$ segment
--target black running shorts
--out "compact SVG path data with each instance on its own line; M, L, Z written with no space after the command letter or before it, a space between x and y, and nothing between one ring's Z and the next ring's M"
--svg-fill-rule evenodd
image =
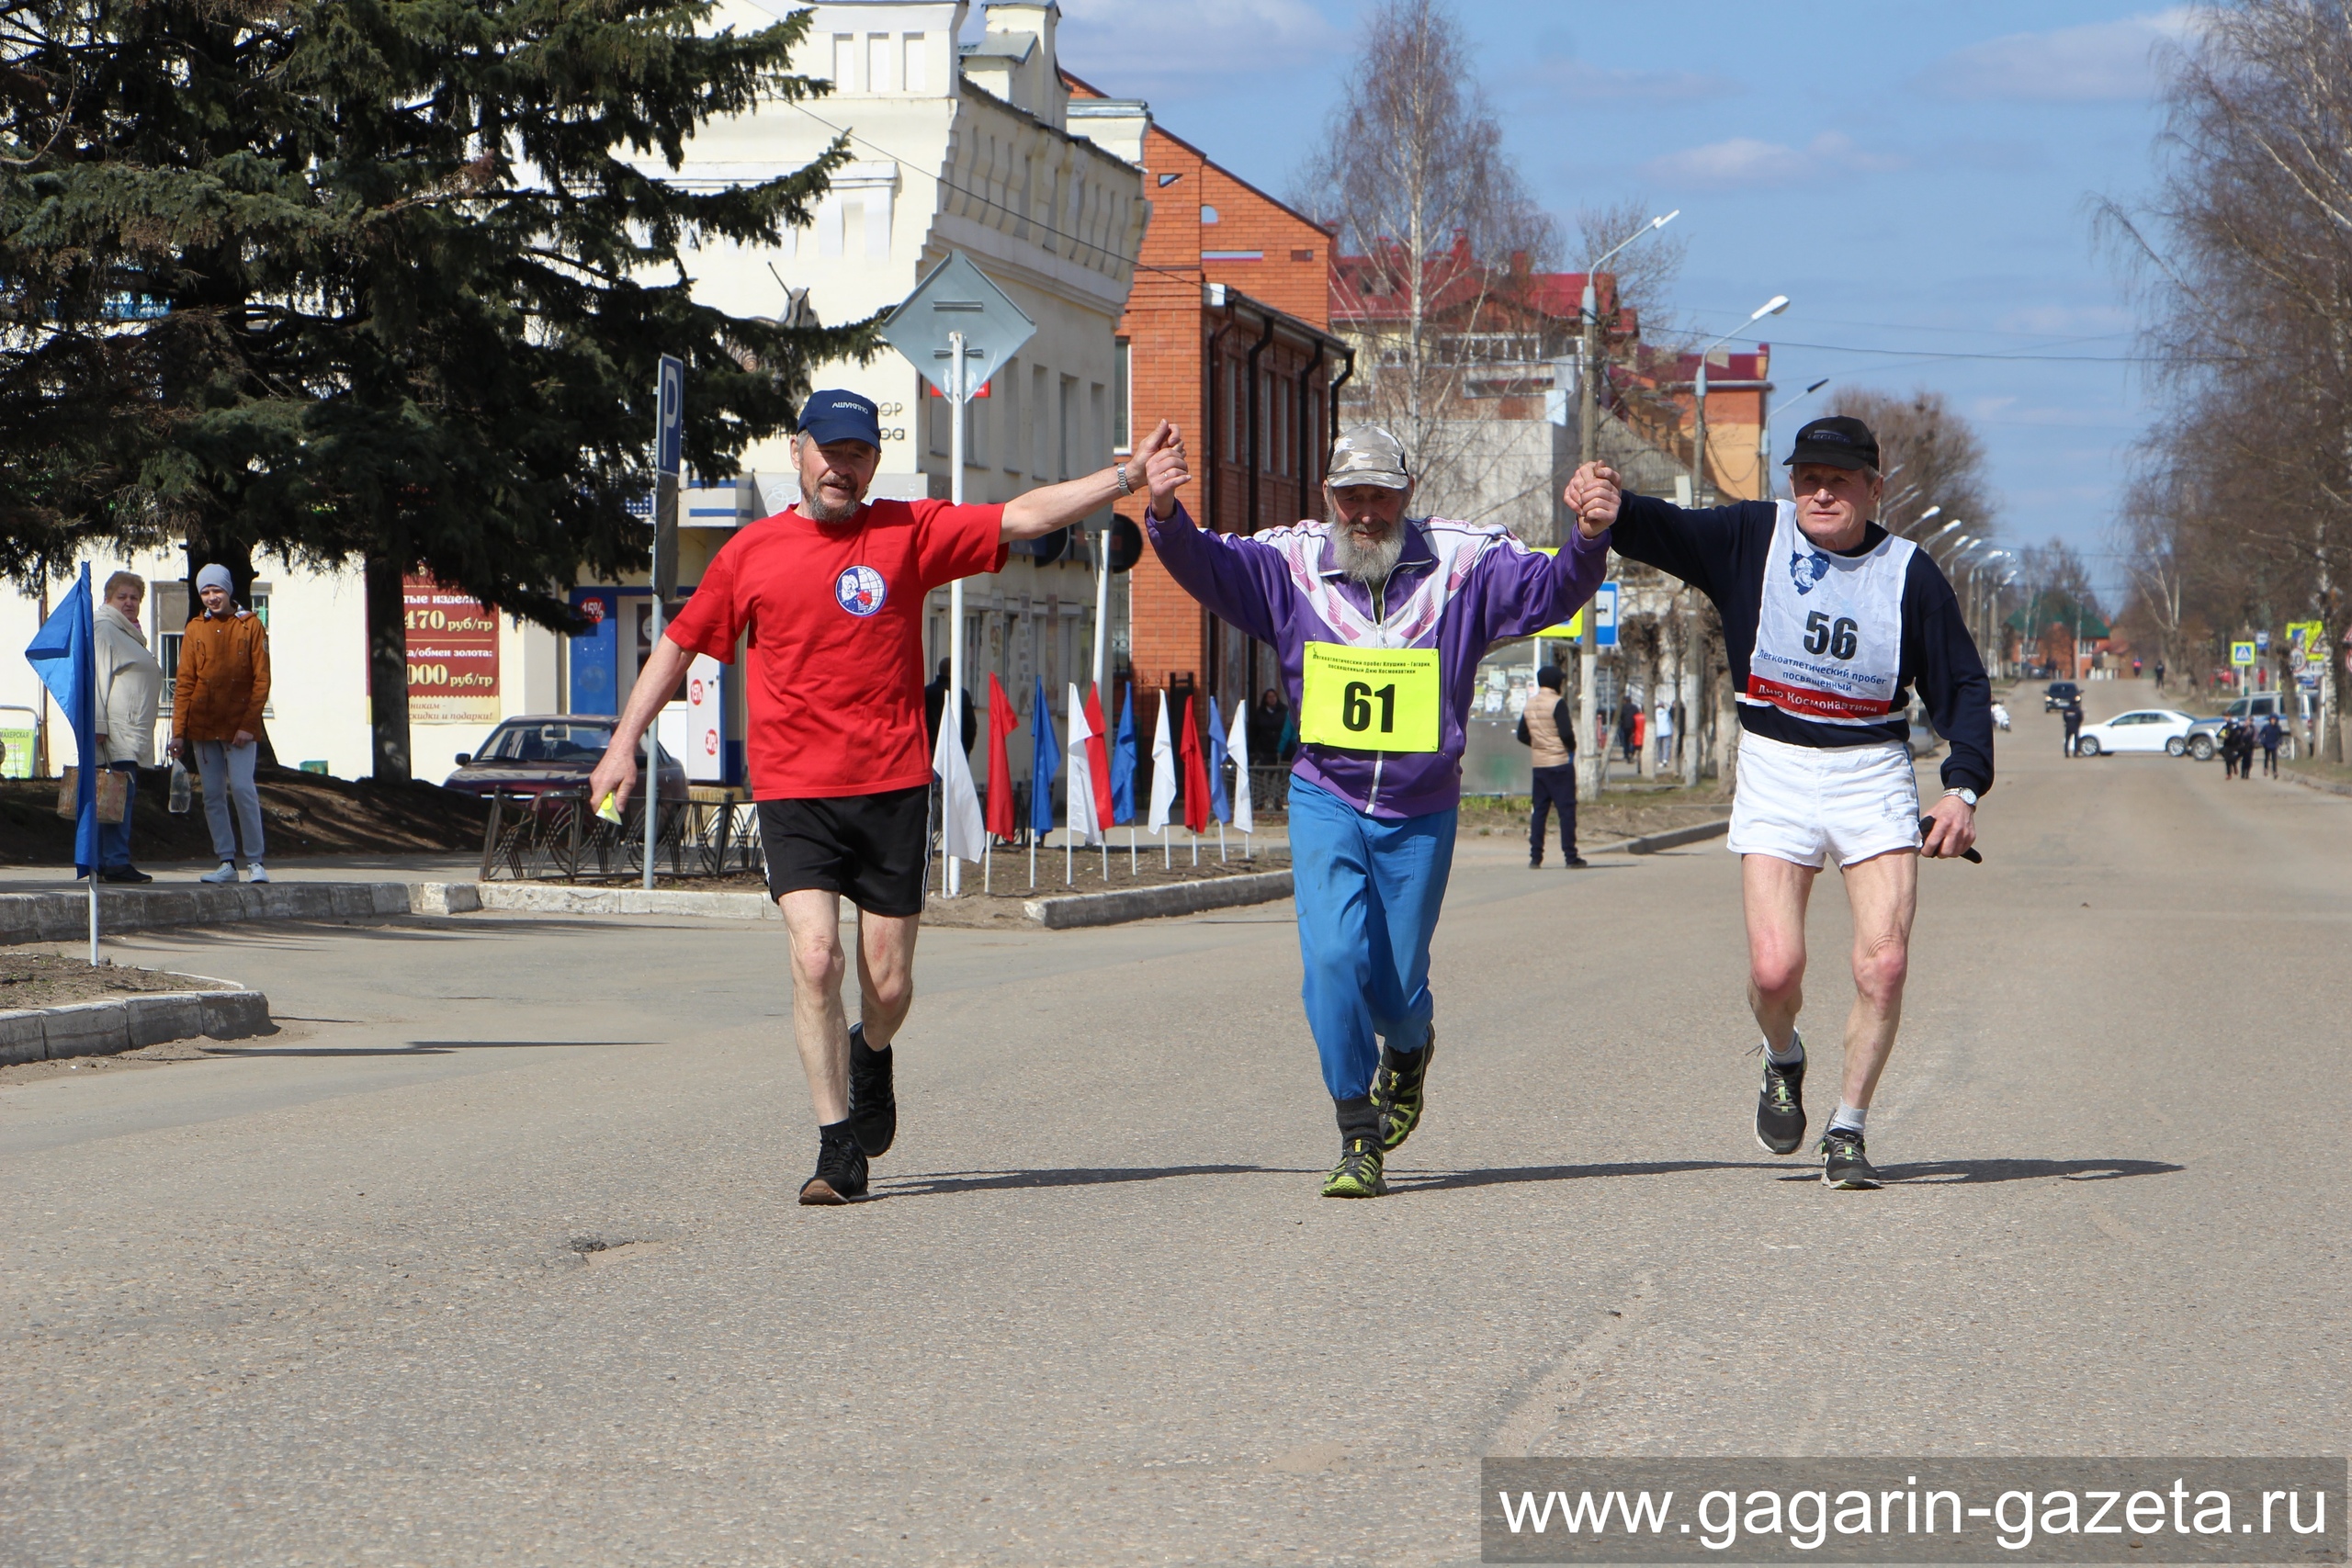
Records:
M773 898L793 891L814 889L837 893L849 898L862 910L892 917L919 916L923 907L929 847L928 785L861 795L762 801L758 803L769 889Z

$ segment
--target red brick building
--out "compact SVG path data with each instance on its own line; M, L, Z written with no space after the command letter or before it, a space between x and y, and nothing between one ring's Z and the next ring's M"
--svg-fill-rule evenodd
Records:
M1153 209L1119 333L1127 369L1127 423L1138 440L1164 417L1183 431L1195 478L1180 497L1196 521L1222 532L1248 534L1320 513L1320 484L1333 432L1334 388L1352 371L1352 351L1329 330L1332 235L1308 219L1210 161L1203 152L1154 124L1144 140L1145 192ZM1214 693L1227 711L1272 683L1271 653L1212 618L1166 574L1148 547L1131 573L1129 671L1145 693L1175 689ZM1102 98L1098 89L1065 73L1073 99ZM1140 524L1146 497L1122 502L1119 512ZM1138 722L1148 722L1149 707L1138 702Z

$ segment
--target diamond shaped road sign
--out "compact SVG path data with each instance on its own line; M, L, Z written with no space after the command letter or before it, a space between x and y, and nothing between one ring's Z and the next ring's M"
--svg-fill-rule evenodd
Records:
M1035 334L1035 325L963 252L952 252L918 284L880 329L880 335L944 396L952 396L950 333L962 333L965 351L965 396L975 392Z

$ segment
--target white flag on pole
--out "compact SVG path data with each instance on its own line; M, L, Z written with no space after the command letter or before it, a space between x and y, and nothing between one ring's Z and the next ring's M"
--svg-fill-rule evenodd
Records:
M1162 832L1169 824L1178 788L1178 773L1168 715L1171 699L1164 692L1159 699L1152 748L1153 772L1147 828L1157 834Z
M960 704L951 699L942 705L938 740L934 749L933 772L942 783L943 843L946 854L965 861L982 861L987 843L985 820L960 738Z
M1250 774L1250 762L1247 733L1250 707L1246 701L1238 705L1228 731L1227 750L1235 772L1231 795L1231 826L1246 835L1254 832Z
M1067 786L1067 823L1069 843L1093 846L1103 840L1091 773L1091 758L1086 741L1092 736L1078 685L1069 684L1069 741L1065 761Z

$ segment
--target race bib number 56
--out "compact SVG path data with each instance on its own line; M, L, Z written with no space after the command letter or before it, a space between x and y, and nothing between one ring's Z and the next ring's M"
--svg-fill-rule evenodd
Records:
M1310 641L1305 645L1300 732L1302 741L1359 750L1392 752L1433 752L1439 749L1440 655L1435 649L1366 649Z

